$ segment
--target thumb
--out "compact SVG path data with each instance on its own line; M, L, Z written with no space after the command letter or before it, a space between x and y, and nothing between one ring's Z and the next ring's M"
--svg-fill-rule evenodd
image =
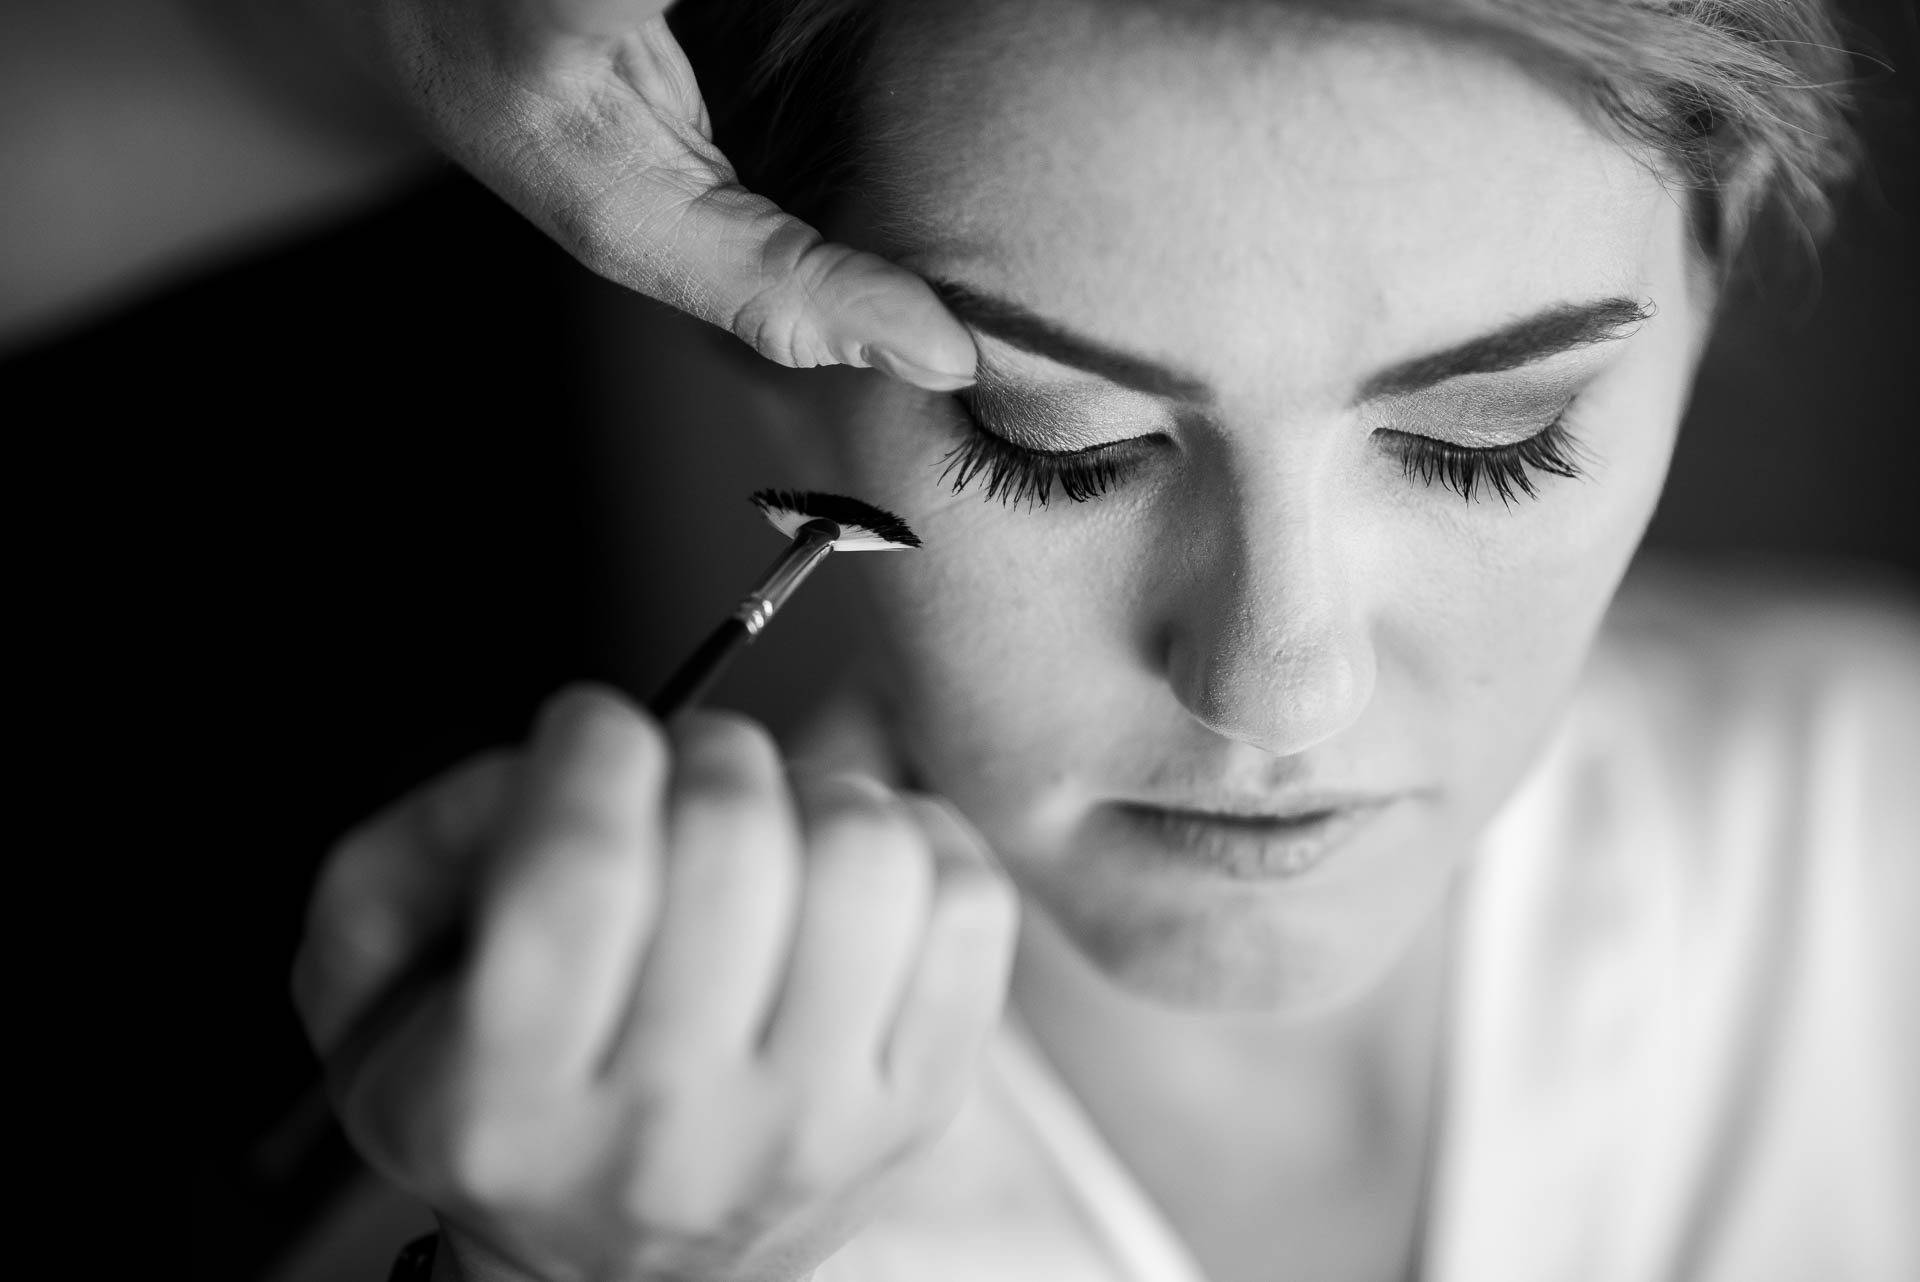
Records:
M876 255L826 241L814 228L737 185L710 191L654 252L671 256L701 290L689 309L729 330L768 359L793 367L839 364L873 368L934 391L951 391L974 382L976 351L970 335L919 276Z
M814 228L740 185L733 167L712 143L694 74L663 18L638 25L618 46L618 73L589 96L591 111L570 100L567 92L524 96L504 142L476 168L584 263L601 274L728 330L769 359L793 367L841 364L874 368L937 392L972 384L977 356L971 336L919 276L874 254L827 242ZM595 61L607 55L594 41L571 45L574 54ZM563 81L575 87L596 77L588 73Z

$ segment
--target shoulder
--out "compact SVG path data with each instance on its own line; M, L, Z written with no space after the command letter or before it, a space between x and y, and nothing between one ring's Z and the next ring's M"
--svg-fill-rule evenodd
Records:
M1615 1250L1663 1265L1629 1274L1715 1279L1920 1277L1920 1236L1911 1214L1920 1186L1920 702L1920 617L1910 588L1866 575L1645 568L1622 590L1560 732L1496 827L1471 877L1461 971L1462 1096L1482 1101L1458 1132L1468 1150L1523 1155L1528 1180L1559 1164L1587 1174ZM1531 1194L1468 1163L1504 1213Z
M1688 920L1761 912L1837 930L1852 915L1858 931L1908 937L1920 908L1920 610L1911 585L1859 569L1727 569L1658 565L1641 568L1618 597L1567 719L1549 774L1560 819L1582 831L1562 831L1565 848L1593 853L1596 844L1663 850L1661 874Z
M1910 782L1920 764L1920 602L1911 583L1866 568L1811 565L1733 568L1654 564L1637 568L1615 601L1568 719L1571 755L1662 806L1708 844L1732 837L1776 847L1822 834L1831 840L1864 824L1920 850L1920 792Z
M1771 707L1811 694L1833 696L1877 688L1904 698L1920 693L1920 591L1907 579L1866 565L1816 562L1716 565L1653 561L1637 566L1624 584L1602 630L1596 657L1599 669L1639 666L1647 678L1685 678L1685 689L1668 688L1667 694L1729 700L1728 709L1754 700Z

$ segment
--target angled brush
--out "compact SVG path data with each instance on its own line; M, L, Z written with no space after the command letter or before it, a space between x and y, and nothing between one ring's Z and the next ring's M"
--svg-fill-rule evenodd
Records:
M828 554L837 551L896 551L920 547L920 540L901 519L856 499L821 493L762 489L751 498L769 522L792 542L727 619L723 620L649 701L649 711L662 722L701 699L735 654L758 637L776 613Z

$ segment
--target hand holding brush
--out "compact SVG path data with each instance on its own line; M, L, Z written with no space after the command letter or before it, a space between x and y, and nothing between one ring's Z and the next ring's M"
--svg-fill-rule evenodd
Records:
M373 820L332 854L316 892L295 982L308 1031L332 1067L335 1097L356 1147L383 1173L436 1208L458 1269L488 1276L756 1279L802 1277L859 1228L883 1174L942 1131L969 1089L973 1061L998 1020L1014 938L1015 897L977 836L946 805L852 777L790 777L766 733L740 717L693 712L665 724L608 692L582 687L550 702L526 751L473 760ZM795 542L736 617L654 700L658 708L698 696L720 661L745 644L851 522L832 535L805 516L789 531ZM396 1010L379 1038L350 1032L451 936L450 967Z

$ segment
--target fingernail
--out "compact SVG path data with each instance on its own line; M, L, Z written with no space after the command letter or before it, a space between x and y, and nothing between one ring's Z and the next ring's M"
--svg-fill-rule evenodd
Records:
M872 344L867 350L868 364L893 377L931 391L950 392L972 385L976 380L971 372L961 374L933 369L914 361L887 347Z

